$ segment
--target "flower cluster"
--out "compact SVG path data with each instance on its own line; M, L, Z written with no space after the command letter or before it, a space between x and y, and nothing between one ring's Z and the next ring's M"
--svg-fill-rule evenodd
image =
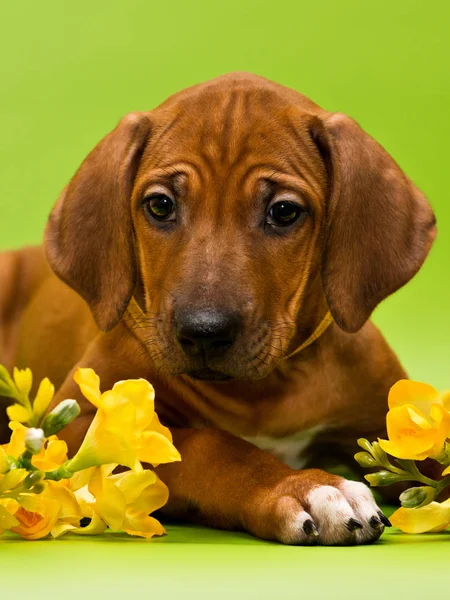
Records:
M400 482L411 481L418 482L424 485L409 488L401 494L400 499L402 507L392 515L391 522L403 531L409 533L436 532L450 527L450 500L438 501L444 489L450 485L450 392L439 393L436 389L428 384L406 380L400 380L391 388L388 399L389 409L386 420L388 440L381 439L372 443L365 439L358 440L358 444L364 451L356 454L355 459L362 467L382 469L364 476L372 486L385 486ZM438 480L426 476L415 462L430 459L440 466L440 475Z
M29 398L32 382L32 371L15 369L12 379L4 368L0 366L0 396L11 398L13 402L7 409L12 432L10 442L0 447L0 535L7 529L31 540L43 538L49 534L56 538L68 532L85 535L102 533L108 528L147 538L165 533L163 526L149 514L165 505L168 498L168 489L152 469L143 469L142 462L154 466L180 460L180 455L173 445L170 431L161 424L154 409L154 391L151 385L144 379L120 381L110 390L100 393L100 379L92 369L77 369L74 378L82 393L98 410L77 454L68 460L66 443L55 435L79 415L80 409L75 400L64 400L46 415L54 395L54 388L48 379L42 380L33 403ZM119 465L127 469L116 473Z

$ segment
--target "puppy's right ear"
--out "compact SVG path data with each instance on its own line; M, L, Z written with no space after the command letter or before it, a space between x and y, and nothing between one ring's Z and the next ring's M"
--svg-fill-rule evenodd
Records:
M52 269L61 279L79 293L88 303L99 328L106 331L115 326L120 319L132 295L136 280L136 264L134 252L134 234L132 224L130 203L134 180L150 129L150 122L146 114L132 113L123 118L114 130L105 137L87 157L60 197L51 214L45 232L45 247L47 258Z

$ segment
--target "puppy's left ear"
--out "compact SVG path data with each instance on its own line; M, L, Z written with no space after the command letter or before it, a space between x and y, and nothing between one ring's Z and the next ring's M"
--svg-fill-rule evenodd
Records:
M361 328L379 302L409 281L421 267L436 235L435 216L424 195L418 190L384 149L347 116L335 113L313 121L311 134L322 155L329 176L329 191L322 271L324 290L332 315L339 326L350 333Z
M114 130L107 135L88 155L60 197L51 214L45 231L45 248L48 261L54 272L86 300L100 329L107 331L117 324L127 306L135 287L137 267L134 251L134 234L131 215L131 197L135 178L150 129L150 121L145 113L131 113L123 118Z

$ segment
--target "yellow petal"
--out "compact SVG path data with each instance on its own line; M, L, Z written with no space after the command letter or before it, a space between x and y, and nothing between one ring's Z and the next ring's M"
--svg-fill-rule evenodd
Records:
M433 386L419 382L407 380L400 380L392 386L389 393L388 402L390 409L407 404L412 405L426 416L429 414L429 408L432 403L439 401L439 392Z
M152 486L158 479L156 473L150 470L144 470L137 473L131 470L111 476L110 478L116 485L123 495L127 505L134 503L137 499L148 486Z
M431 451L431 447L425 451L419 452L415 451L415 449L411 449L410 445L406 446L406 447L400 443L387 440L384 440L379 438L378 441L382 449L388 454L394 457L407 460L423 460L428 457Z
M436 430L435 439L432 456L441 454L446 440L450 433L450 413L441 405L435 404L431 406L431 417L436 426Z
M89 491L94 497L96 501L95 506L95 510L108 525L110 528L119 529L123 520L126 505L123 495L112 479L103 476L103 468L96 468L90 480L88 487Z
M94 473L97 467L90 467L92 468L85 469L77 472L70 478L69 482L69 486L72 492L75 492L80 489L88 486L90 479Z
M178 451L175 447L163 434L153 431L143 431L138 437L138 441L137 456L140 462L148 463L153 465L182 460Z
M411 422L421 429L431 429L432 427L431 423L414 407L411 405L404 405L404 407L407 411L409 415Z
M18 504L28 511L31 512L37 512L42 502L40 497L33 493L21 493L18 498Z
M21 394L27 399L31 389L33 380L31 371L29 368L23 369L19 369L15 367L13 371L13 376L16 386Z
M54 387L48 378L44 378L41 382L38 389L35 399L33 403L33 410L34 414L39 418L44 415L48 408L53 398L54 394Z
M394 513L390 518L393 525L398 528L407 533L422 533L432 531L439 531L447 528L450 524L450 506L444 503L433 502L423 507L410 509L401 508Z
M74 379L84 396L95 406L99 409L101 396L100 387L100 379L93 369L87 368L78 368L74 375Z
M13 469L4 475L0 476L0 493L4 493L14 489L24 480L28 473L25 469Z
M136 432L141 431L148 427L152 420L154 415L154 390L150 383L144 379L129 379L131 380L120 381L115 384L111 391L113 396L120 396L133 404L136 410Z
M441 395L441 400L442 404L447 411L450 411L450 391L443 391Z
M139 512L144 512L145 514L149 514L163 507L167 503L169 496L169 491L167 486L158 478L156 482L144 489L140 495L130 507Z
M65 481L56 482L54 481L47 481L47 489L45 493L48 496L53 500L57 501L60 507L58 518L70 523L78 523L83 516L77 501L75 497L65 484Z
M413 407L409 405L405 405L391 409L388 413L386 419L387 430L389 438L389 442L383 440L379 442L383 450L398 458L420 460L432 454L436 436L436 429L432 428L426 420L421 417Z
M49 438L42 450L38 455L33 456L32 463L37 469L45 471L59 468L63 463L67 461L67 454L68 450L66 442L57 439L56 436L52 436L53 439Z
M4 505L2 501L0 501L0 535L4 530L9 530L13 527L17 526L19 523L12 513L10 513Z
M159 433L163 434L168 440L172 442L173 438L169 428L168 428L161 424L158 416L156 412L155 412L153 416L153 418L148 427L149 430L157 431Z
M94 497L88 489L87 485L79 489L74 492L74 495L79 505L83 515L83 517L91 518L92 519L94 515L95 499Z
M8 418L12 421L16 421L20 423L27 423L32 417L32 413L25 407L18 404L14 404L7 407L6 411L7 411Z
M60 537L69 531L77 529L77 527L76 526L66 522L65 521L57 520L50 532L52 537L56 539Z
M8 456L6 452L2 446L0 446L0 475L4 473L8 470L9 470L9 463L7 457Z
M25 450L25 436L28 430L28 429L18 422L13 421L9 423L9 426L12 431L10 441L6 449L7 454L16 457L20 456Z
M88 430L80 448L68 465L69 469L76 471L104 464L116 463L132 468L136 460L136 452L130 440L123 436L120 430L120 418L116 423L115 419L108 418L102 410L98 410L96 415ZM126 430L129 424L123 422L123 429Z
M148 516L144 513L137 513L131 510L127 512L124 524L124 530L130 535L138 536L146 538L150 538L156 535L162 535L166 533L166 531L159 521L152 517Z
M92 518L91 522L88 526L81 528L76 528L70 532L80 535L97 535L102 534L106 529L107 527L98 514L94 514Z
M442 476L450 475L450 465L442 472Z

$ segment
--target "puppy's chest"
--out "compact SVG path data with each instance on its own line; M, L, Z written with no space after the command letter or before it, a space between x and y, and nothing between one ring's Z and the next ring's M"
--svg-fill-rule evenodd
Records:
M282 438L278 438L267 436L258 436L250 437L242 436L245 440L270 453L289 466L296 469L300 469L306 466L308 459L308 451L318 435L326 429L322 424L314 427Z

